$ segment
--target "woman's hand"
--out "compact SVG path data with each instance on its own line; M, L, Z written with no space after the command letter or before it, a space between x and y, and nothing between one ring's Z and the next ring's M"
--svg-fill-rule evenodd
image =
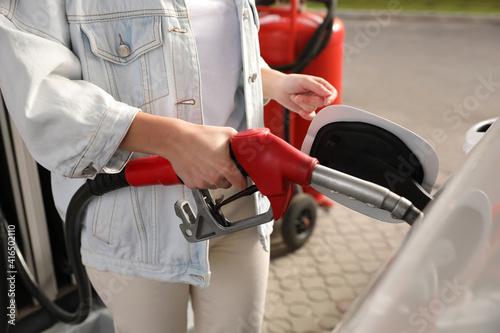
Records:
M138 113L125 137L120 145L119 149L158 155L170 161L177 175L187 187L202 189L228 188L232 185L241 190L245 189L247 185L246 180L233 161L230 155L229 140L236 132L233 128L198 125L173 118L162 117L140 112Z
M207 189L228 188L232 185L241 190L245 189L247 185L247 181L235 164L231 157L229 143L230 138L237 133L235 129L228 127L224 127L197 125L190 123L185 123L182 133L179 134L179 139L175 147L165 153L166 158L170 161L178 176L183 180L185 185L191 188Z
M311 120L316 114L316 109L333 103L338 94L336 89L324 79L314 76L298 74L285 74L275 70L263 67L261 71L262 75L264 97L273 99L288 109L299 114L303 119Z

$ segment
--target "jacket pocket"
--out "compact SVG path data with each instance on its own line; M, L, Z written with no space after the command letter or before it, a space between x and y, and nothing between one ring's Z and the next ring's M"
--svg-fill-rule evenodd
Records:
M140 211L140 199L135 188L126 188L111 192L99 197L89 205L88 213L88 217L91 227L93 239L90 241L93 251L107 255L129 260L148 263L148 237L145 224ZM142 200L148 201L151 198L147 190ZM156 238L156 234L155 230L151 230L152 237Z
M93 216L92 223L92 233L94 237L110 245L111 237L111 233L114 220L113 218L114 208L110 210L100 209L103 204L103 196L97 198L97 200ZM107 196L110 200L113 207L116 205L117 193L112 194ZM103 214L103 212L107 212L109 214Z
M118 100L136 107L141 107L168 94L167 69L163 46L162 31L162 16L140 16L119 19L101 20L79 23L82 38L80 47L75 47L82 63L82 71L84 79L98 85L112 95Z

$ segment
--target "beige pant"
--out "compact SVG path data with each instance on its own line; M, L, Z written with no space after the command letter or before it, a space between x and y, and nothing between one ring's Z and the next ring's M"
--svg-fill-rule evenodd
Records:
M191 297L196 332L207 333L240 333L260 332L263 318L269 263L269 253L264 251L260 243L256 228L246 230L210 240L209 257L212 275L209 287L203 292L200 288L181 283L169 283L138 277L132 277L110 272L104 272L91 268L86 268L90 281L105 304L112 312L116 333L134 332L163 333L184 333L187 329L187 314L188 298Z

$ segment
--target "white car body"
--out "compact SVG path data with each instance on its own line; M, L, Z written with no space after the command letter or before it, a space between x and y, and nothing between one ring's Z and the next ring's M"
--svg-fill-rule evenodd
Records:
M443 333L500 332L500 178L498 174L500 169L500 121L490 120L492 124L484 135L475 133L479 129L485 129L484 123L469 132L464 143L464 149L468 150L480 139L468 154L462 166L435 195L433 200L424 211L424 217L413 225L397 251L376 273L333 332L338 333L409 333L436 332Z

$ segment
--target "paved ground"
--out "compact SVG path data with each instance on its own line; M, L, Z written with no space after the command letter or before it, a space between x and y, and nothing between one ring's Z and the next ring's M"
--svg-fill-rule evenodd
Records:
M440 186L460 165L463 159L461 144L465 132L473 123L500 115L500 19L493 17L486 19L436 18L405 16L399 14L377 15L366 13L362 18L358 15L340 15L346 26L346 51L344 71L343 103L381 115L414 131L429 141L437 151L441 164L436 188ZM265 317L264 333L303 332L330 332L341 318L342 314L380 264L387 260L409 228L404 224L394 225L378 222L336 204L333 209L320 209L318 224L312 237L306 245L294 253L285 253L278 232L273 239L273 252Z

